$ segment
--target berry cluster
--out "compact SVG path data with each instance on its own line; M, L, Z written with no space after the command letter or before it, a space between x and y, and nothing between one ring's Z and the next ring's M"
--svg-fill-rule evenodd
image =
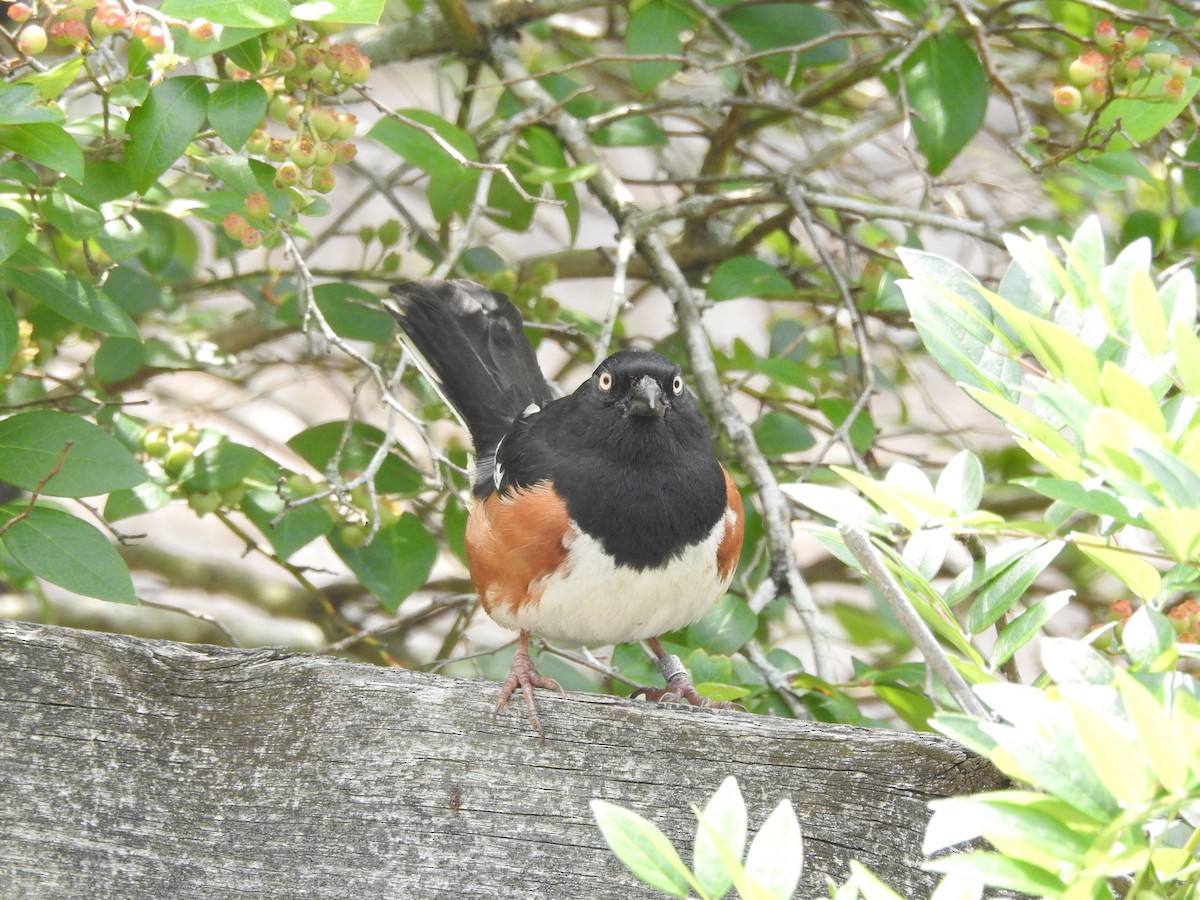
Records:
M50 43L62 47L73 47L85 52L101 39L126 31L131 39L140 42L149 53L156 54L163 52L170 40L169 24L184 28L197 40L211 39L215 33L215 27L205 19L179 20L160 16L158 22L145 12L132 12L119 0L69 0L69 2L41 4L47 8L44 20L34 20L35 10L26 2L12 3L7 10L9 18L22 26L17 39L18 50L29 56L35 56L43 52Z
M1167 41L1151 40L1151 32L1143 26L1135 26L1122 35L1110 20L1103 20L1093 29L1094 46L1072 61L1067 70L1067 84L1056 86L1052 91L1053 106L1062 114L1071 114L1082 110L1093 112L1110 99L1120 97L1148 100L1177 100L1185 91L1185 80L1192 74L1193 64L1191 59L1180 56L1177 48Z

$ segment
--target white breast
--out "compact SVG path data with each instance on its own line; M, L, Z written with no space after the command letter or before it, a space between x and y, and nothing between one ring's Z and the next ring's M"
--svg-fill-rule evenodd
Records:
M575 527L567 541L568 553L566 565L545 580L540 602L527 603L514 612L505 604L499 604L489 613L500 625L515 630L525 630L554 642L573 644L614 644L646 639L690 625L701 618L724 593L730 581L721 578L717 565L717 548L727 529L724 516L701 543L693 545L661 567L639 570L616 565L602 550L601 544Z

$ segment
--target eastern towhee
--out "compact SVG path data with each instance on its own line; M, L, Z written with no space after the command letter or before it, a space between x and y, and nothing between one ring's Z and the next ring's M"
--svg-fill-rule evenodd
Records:
M527 650L530 634L569 644L611 644L647 640L668 687L640 691L652 700L671 699L716 706L699 695L678 658L666 653L657 636L696 623L726 591L738 562L743 536L743 504L736 487L713 453L705 422L676 365L652 351L620 351L607 358L574 393L556 400L523 330L520 314L505 296L466 280L402 283L390 288L395 301L385 301L419 367L467 427L475 449L474 500L465 535L469 570L487 614L500 625L519 632L518 646L497 709L520 687L531 724L540 731L533 689L559 686L537 672Z

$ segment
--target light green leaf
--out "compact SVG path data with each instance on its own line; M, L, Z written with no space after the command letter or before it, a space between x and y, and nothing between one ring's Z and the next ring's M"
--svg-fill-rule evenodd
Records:
M782 492L791 499L807 507L817 514L835 522L848 524L879 536L890 536L890 530L874 506L856 494L844 489L810 483L781 485Z
M1176 634L1169 620L1162 614L1148 605L1143 605L1125 622L1122 638L1122 643L1132 662L1139 667L1146 668L1151 667L1174 646Z
M730 861L740 863L744 852L747 835L747 812L736 778L728 776L698 815L699 823L694 842L693 855L693 869L696 880L707 897L717 900L725 895L735 881L730 869Z
M1115 576L1140 597L1147 599L1157 596L1161 588L1161 577L1156 569L1147 561L1131 552L1111 546L1103 539L1090 534L1074 533L1070 537L1076 548L1098 565Z
M124 446L101 428L76 415L57 411L37 410L18 414L0 421L0 479L25 490L38 490L48 496L78 497L93 496L140 484L149 477ZM53 477L41 484L54 471Z
M1200 561L1200 508L1181 509L1163 508L1149 508L1143 511L1143 516L1168 553L1178 562Z
M1005 615L1030 587L1038 575L1057 557L1064 544L1057 541L1049 541L1029 551L999 572L995 578L985 585L971 605L967 619L968 629L975 635L996 623L1001 616Z
M181 157L205 121L208 101L208 92L205 80L198 76L175 76L152 87L144 103L130 113L127 129L129 140L126 148L125 158L133 186L143 194Z
M1100 371L1099 384L1104 402L1112 407L1144 425L1153 435L1162 435L1165 431L1165 422L1157 399L1145 384L1132 376L1111 361L1106 361Z
M1171 327L1171 346L1175 356L1176 369L1185 390L1193 397L1200 397L1200 339L1197 335L1193 324L1176 320Z
M226 0L165 0L161 8L163 14L187 20L203 17L216 24L234 27L253 28L264 30L277 26L288 24L291 20L291 5L285 0L243 0L234 4Z
M926 158L930 174L936 176L942 173L976 133L983 123L989 94L987 78L975 48L961 38L944 33L924 41L905 61L902 67L907 99L913 113L909 120L919 147Z
M992 650L992 667L1001 666L1038 634L1047 621L1057 612L1067 606L1070 598L1075 593L1071 590L1063 590L1050 595L1038 601L1006 625L1001 631Z
M369 545L353 548L340 539L337 530L330 534L328 543L359 579L378 599L386 612L395 612L402 600L424 584L435 562L438 550L437 543L418 518L410 513L406 513L393 523L382 526Z
M960 515L972 512L977 509L982 498L984 475L982 464L977 456L968 450L962 450L949 461L938 477L935 488L935 496Z
M1167 318L1157 291L1148 271L1137 271L1132 274L1129 289L1129 314L1134 330L1148 353L1152 355L1158 355L1165 352L1168 343L1167 326Z
M763 298L774 297L789 298L795 296L795 287L778 269L753 256L737 256L724 261L715 268L706 287L707 298L715 301L751 297Z
M1098 777L1125 808L1137 808L1153 797L1155 781L1144 751L1138 743L1135 730L1126 722L1121 721L1092 706L1085 695L1079 698L1065 695L1064 700L1071 716L1081 745Z
M31 233L31 226L22 215L13 210L5 208L0 208L0 263L4 262L26 242ZM4 343L0 340L0 371L4 370L7 360L11 358L11 352L6 357L3 353Z
M785 900L792 897L797 888L803 869L803 842L799 823L790 800L784 799L773 810L752 841L745 860L745 876L748 882L766 889L766 896Z
M1115 680L1126 714L1136 730L1140 752L1151 767L1158 780L1169 792L1180 793L1186 789L1188 778L1188 752L1178 738L1165 705L1140 681L1125 671L1117 671Z
M146 481L131 488L121 489L110 493L104 507L105 521L112 522L135 515L140 515L153 512L167 505L171 500L171 496L165 488L153 481Z
M1133 145L1143 144L1158 134L1187 109L1200 86L1200 78L1192 77L1185 80L1184 89L1177 98L1170 100L1160 97L1162 86L1167 80L1166 75L1158 75L1153 78L1144 90L1147 96L1156 98L1156 102L1147 102L1142 97L1117 98L1103 108L1095 127L1106 130L1111 129L1115 131L1107 145L1107 151L1120 151ZM1119 118L1121 129L1113 129Z
M378 23L385 7L386 0L313 0L313 2L302 2L291 8L291 14L297 19L304 21L324 21L349 24L374 25Z
M29 124L0 126L0 145L20 155L53 171L60 172L68 177L83 180L84 160L82 149L75 139L59 125L45 122L34 122Z
M208 99L207 115L210 122L220 138L232 149L239 150L253 131L258 128L267 112L268 99L265 89L255 81L221 83Z
M983 879L989 886L1003 888L1039 897L1060 897L1067 886L1051 872L1026 862L1009 858L1001 854L982 851L975 851L940 858L926 863L928 869L950 875L956 874Z
M1004 397L989 393L968 385L963 388L973 399L1003 422L1008 429L1016 435L1019 443L1033 456L1055 475L1065 479L1082 480L1087 478L1089 473L1080 466L1082 460L1079 452L1050 422Z
M1055 861L1081 863L1090 846L1090 841L1063 820L1074 812L1064 804L1033 791L1010 790L933 801L929 804L933 814L927 826L922 852L928 855L983 837L1010 856L1045 866L1053 866Z
M1058 684L1084 683L1098 685L1108 685L1114 677L1114 669L1100 653L1084 642L1070 639L1046 637L1041 642L1042 663L1052 680Z
M58 106L41 102L41 96L34 85L25 83L11 84L0 81L0 126L39 123L61 124L66 116Z
M606 842L617 857L637 878L655 889L670 896L684 898L688 896L693 879L675 849L658 827L638 814L601 800L591 800L590 806Z
M95 527L71 514L54 508L38 506L18 520L24 508L0 506L0 524L11 523L0 537L0 541L19 564L42 579L76 593L107 601L134 604L137 600L127 566L108 539Z
M758 618L750 609L745 600L732 594L727 594L718 601L700 621L690 626L687 631L689 645L703 647L712 653L723 654L735 653L747 643L757 630Z

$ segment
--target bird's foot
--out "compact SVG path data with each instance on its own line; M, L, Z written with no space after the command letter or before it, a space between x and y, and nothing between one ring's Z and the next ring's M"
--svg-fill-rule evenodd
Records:
M704 697L697 690L678 656L667 654L656 659L656 666L666 682L666 688L640 687L631 694L632 698L643 697L651 702L668 703L686 703L703 708L745 710L741 705L727 701L714 701Z
M513 694L519 689L524 698L528 721L533 728L544 738L544 732L537 713L534 691L535 688L556 690L562 692L561 686L553 679L543 676L538 673L528 652L528 636L522 633L510 669L510 674L502 686L500 696L492 717L494 717L505 707Z

